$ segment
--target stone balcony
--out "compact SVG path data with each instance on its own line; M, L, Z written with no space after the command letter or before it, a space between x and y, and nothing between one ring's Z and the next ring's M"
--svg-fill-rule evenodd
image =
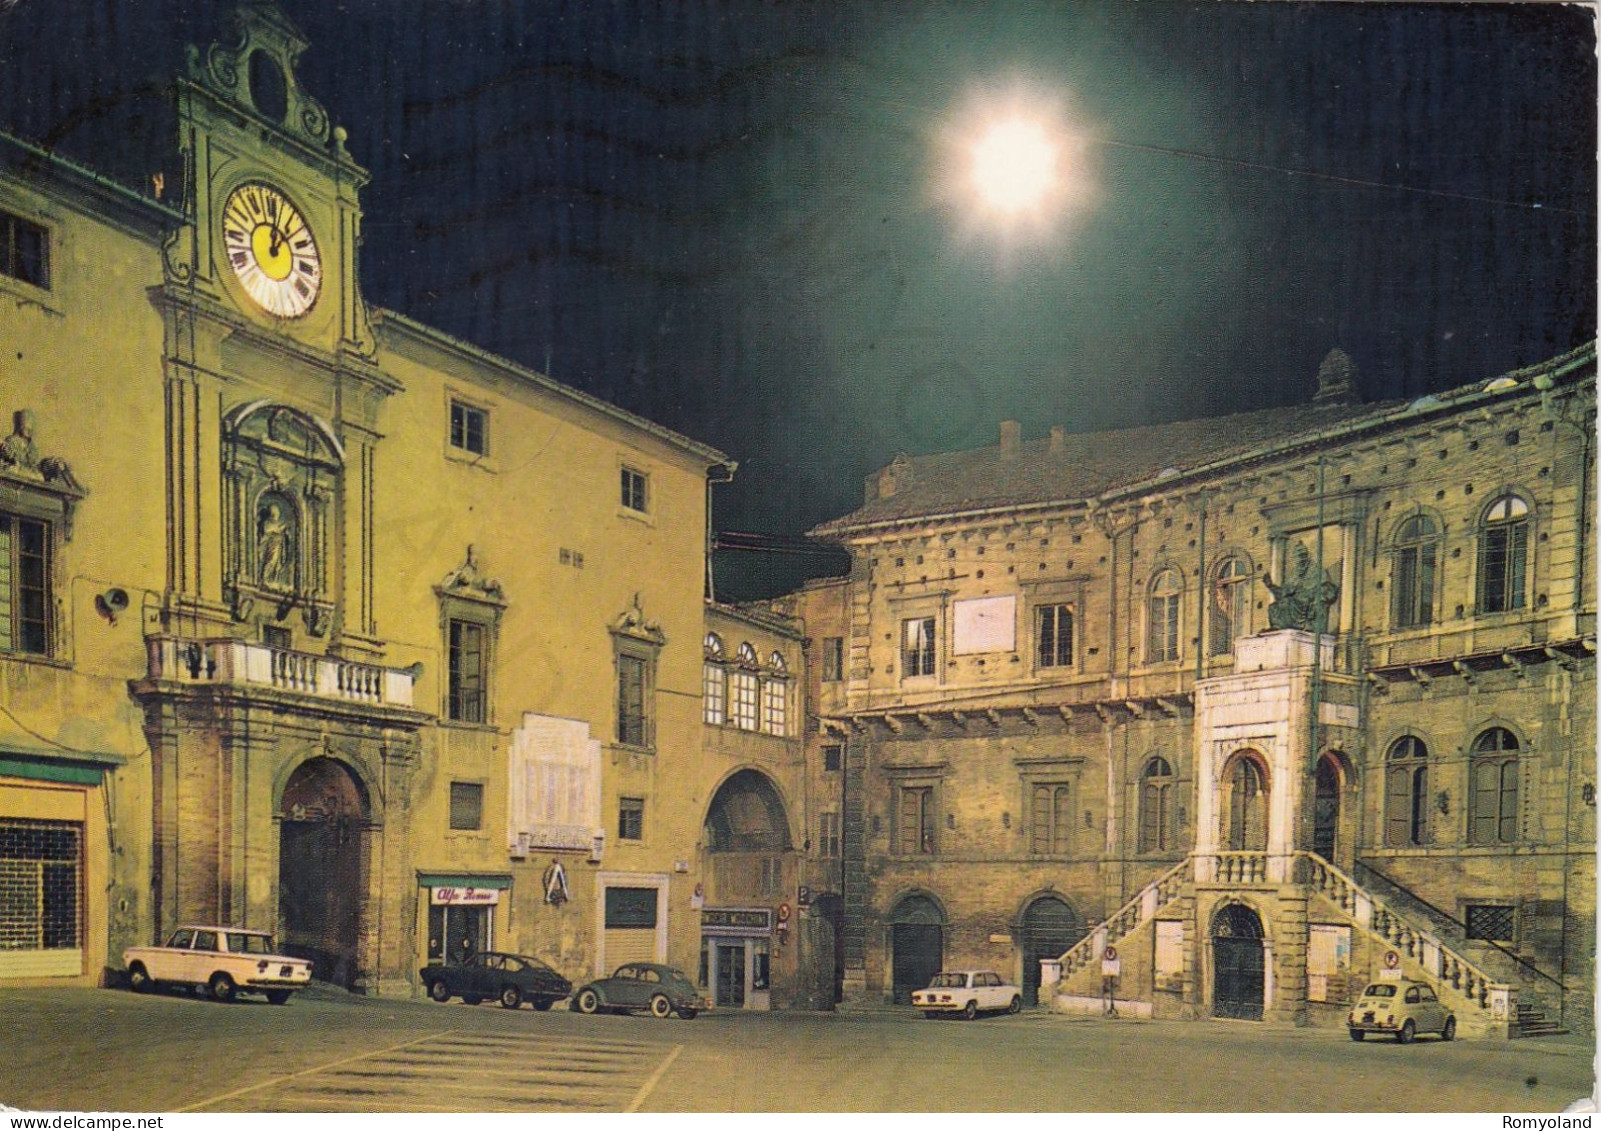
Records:
M230 638L190 639L168 636L148 637L148 679L151 683L210 686L256 687L295 695L384 708L412 710L417 671L412 668L394 668L358 662L342 658L282 649L257 642Z

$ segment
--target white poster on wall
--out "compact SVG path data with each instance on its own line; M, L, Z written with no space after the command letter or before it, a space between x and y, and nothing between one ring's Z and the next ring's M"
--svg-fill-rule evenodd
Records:
M1001 596L954 601L953 606L953 653L959 655L1015 651L1016 645L1016 596Z

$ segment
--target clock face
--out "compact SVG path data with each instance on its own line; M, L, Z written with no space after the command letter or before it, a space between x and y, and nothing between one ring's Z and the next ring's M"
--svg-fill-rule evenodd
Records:
M231 267L251 298L268 313L281 318L295 318L307 312L315 301L321 286L320 258L315 239L301 213L277 190L262 183L249 183L231 192L223 211L223 231L225 247Z

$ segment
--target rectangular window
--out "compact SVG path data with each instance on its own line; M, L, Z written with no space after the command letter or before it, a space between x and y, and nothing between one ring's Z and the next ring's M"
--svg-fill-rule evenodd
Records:
M607 887L605 893L605 928L654 928L657 924L657 888L648 888Z
M1073 613L1070 606L1062 604L1042 606L1036 610L1037 659L1039 667L1067 667L1073 664Z
M1480 574L1481 580L1480 611L1486 613L1507 612L1524 606L1525 571L1527 556L1527 524L1522 522L1508 522L1486 528L1481 536L1480 553Z
M50 526L45 522L0 514L0 652L42 655L50 655L51 593Z
M838 745L823 746L823 770L828 771L838 771L842 768L843 748Z
M727 705L727 671L721 664L707 663L703 665L703 721L710 725L721 725L725 722Z
M44 226L5 212L0 212L0 273L43 289L50 288L49 253L49 232Z
M483 786L477 783L461 782L451 782L450 789L449 827L453 830L479 830L482 826Z
M1508 943L1514 942L1515 928L1515 908L1509 905L1470 904L1465 907L1466 938Z
M934 799L934 789L930 786L908 786L900 788L897 800L898 807L897 824L897 851L905 855L932 854L936 851Z
M620 743L642 747L648 745L646 702L646 661L639 657L620 654L617 659L618 669L618 716L617 739Z
M819 838L819 854L825 857L839 857L841 849L840 815L834 812L825 812L820 814Z
M836 682L844 679L844 642L842 636L824 637L822 648L822 681L827 682Z
M788 736L787 706L788 696L787 681L780 679L767 679L762 682L761 689L762 711L762 730L766 733L781 737Z
M641 798L623 797L619 799L618 836L619 840L642 841L643 827L644 800Z
M486 722L485 630L483 625L470 621L451 619L449 623L448 689L448 717L455 721L474 723Z
M644 473L626 467L621 469L621 505L627 509L645 514L648 510L647 484L648 478Z
M1061 783L1036 783L1031 789L1030 848L1033 854L1064 854L1069 851L1071 827L1070 787Z
M910 619L903 621L902 654L903 676L908 678L935 675L935 619L931 617Z
M9 818L0 821L0 951L76 949L83 945L82 918L82 826L76 823Z
M737 669L732 675L732 686L730 716L732 723L741 729L753 731L757 729L758 707L758 678L755 673Z
M487 428L488 414L485 410L453 400L450 405L450 441L453 447L481 456L488 456Z

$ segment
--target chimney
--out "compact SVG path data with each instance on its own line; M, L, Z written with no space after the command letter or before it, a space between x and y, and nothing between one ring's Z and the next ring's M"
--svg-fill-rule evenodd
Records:
M1060 425L1053 425L1050 430L1049 451L1051 455L1061 455L1065 449L1065 429Z
M1015 459L1019 454L1021 443L1021 427L1019 422L1014 420L1001 421L1000 428L1000 454L1003 459Z
M901 488L908 486L912 483L914 476L910 458L904 453L899 453L889 465L879 471L876 475L868 477L867 503L876 499L887 499L896 495Z
M1341 349L1333 348L1320 365L1318 373L1318 387L1313 399L1314 405L1348 405L1361 402L1356 385L1356 370L1352 359Z

